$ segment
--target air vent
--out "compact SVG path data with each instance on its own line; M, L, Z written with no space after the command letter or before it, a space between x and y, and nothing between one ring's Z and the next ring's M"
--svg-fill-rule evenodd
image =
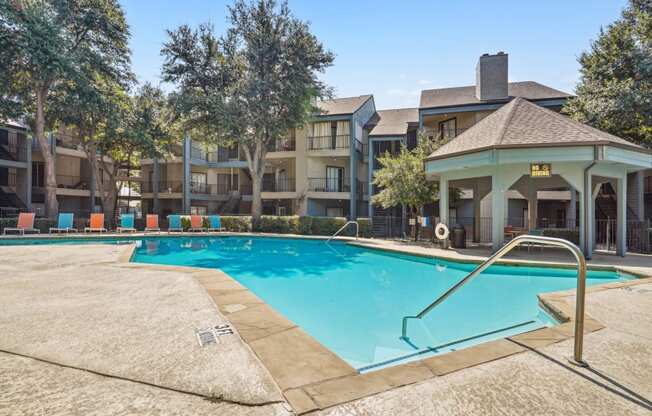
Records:
M229 324L220 324L213 327L197 330L196 333L197 339L200 346L203 347L211 344L215 344L219 343L219 337L226 335L232 335L233 331Z

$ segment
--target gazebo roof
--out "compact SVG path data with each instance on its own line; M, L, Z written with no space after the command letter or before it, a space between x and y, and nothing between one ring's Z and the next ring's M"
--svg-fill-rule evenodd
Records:
M437 160L459 155L493 149L499 149L533 147L585 146L607 144L639 151L649 152L647 149L610 134L573 120L563 115L532 103L525 99L517 97L464 132L431 154L426 160Z

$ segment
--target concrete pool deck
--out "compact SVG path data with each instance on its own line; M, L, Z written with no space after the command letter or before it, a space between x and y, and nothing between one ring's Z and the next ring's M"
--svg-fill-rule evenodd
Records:
M0 389L12 393L0 399L0 414L33 413L30 409L46 409L48 414L91 413L139 413L290 414L286 398L296 412L319 412L330 415L349 414L649 414L641 404L626 398L622 388L609 389L610 383L588 370L563 366L572 349L568 324L538 336L519 336L436 357L427 365L409 364L360 376L333 358L333 354L220 271L125 263L133 246L97 245L66 246L0 247L0 334L0 375ZM586 359L595 368L642 398L652 396L652 282L645 278L630 285L615 285L610 289L588 291L589 330L603 329L585 336ZM236 334L221 343L199 347L193 330L228 321L236 328ZM371 244L432 255L435 249L375 241ZM553 296L561 309L573 302L573 291ZM650 257L636 262L636 271L652 275ZM291 348L296 345L309 346L297 352Z

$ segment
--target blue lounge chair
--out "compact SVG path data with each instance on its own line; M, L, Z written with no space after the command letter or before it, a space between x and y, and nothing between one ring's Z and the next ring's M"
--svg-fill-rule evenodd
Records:
M168 232L177 231L183 231L183 228L181 223L181 219L180 215L169 215L168 218L169 223L168 226Z
M134 214L121 214L120 219L120 226L115 230L119 233L127 231L130 232L135 232L136 230L134 226Z
M209 226L208 231L223 231L223 229L221 225L221 219L219 215L210 215L208 216L209 222Z
M73 227L74 217L74 213L60 213L58 217L58 223L56 227L50 227L49 233L56 232L65 232L67 233L72 231L77 232L78 230Z

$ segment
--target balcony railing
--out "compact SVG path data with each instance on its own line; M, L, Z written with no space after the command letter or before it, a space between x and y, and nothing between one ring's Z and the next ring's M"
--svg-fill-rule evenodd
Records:
M308 137L308 150L327 150L342 149L346 149L350 148L350 135L346 134L347 135L340 135L318 136L314 136Z
M322 192L350 192L350 183L348 178L308 178L308 187L309 191Z
M357 184L357 188L358 198L362 199L364 196L368 196L369 194L369 183L365 181L358 181Z
M80 176L70 175L56 175L57 187L65 189L71 189L88 190L89 188L87 179L82 179Z
M296 192L296 182L294 178L281 178L283 179L271 180L263 180L262 189L263 192Z
M178 193L182 192L183 186L182 181L160 181L158 184L158 193ZM144 182L142 185L142 193L153 193L153 182Z
M273 143L267 145L267 152L284 151L296 151L296 143L295 139L291 138L285 138L277 140Z

